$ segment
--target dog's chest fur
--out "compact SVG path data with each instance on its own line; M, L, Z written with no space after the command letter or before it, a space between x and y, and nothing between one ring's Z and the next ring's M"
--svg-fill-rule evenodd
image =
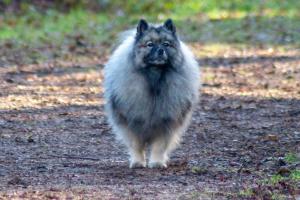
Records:
M184 71L180 72L168 68L162 69L153 67L144 69L136 73L133 79L126 79L126 83L120 85L120 91L126 91L126 94L120 93L112 96L111 102L115 115L119 122L123 123L135 132L140 132L146 136L149 134L165 132L171 131L171 129L181 125L187 113L191 110L193 95L194 95L189 83L188 77L185 77ZM127 88L122 88L122 85L131 85Z
M168 74L172 73L171 69L167 66L158 67L154 66L149 66L151 67L144 68L140 70L140 72L145 79L146 83L149 94L155 97L162 95L161 92L161 91L168 90L168 86L167 82Z

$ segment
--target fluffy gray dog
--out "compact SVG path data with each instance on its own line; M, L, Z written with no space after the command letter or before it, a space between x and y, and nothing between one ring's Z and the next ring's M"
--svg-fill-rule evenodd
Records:
M150 156L148 166L151 168L157 167L162 168L167 167L168 155L178 144L182 134L186 129L190 121L193 109L197 103L200 79L200 74L198 66L191 52L184 43L180 41L176 33L176 29L172 21L169 19L162 25L157 26L148 24L145 20L140 20L136 32L128 37L115 51L106 65L104 71L105 83L106 111L108 115L109 122L117 136L128 147L130 158L130 167L146 167L145 148L150 145Z

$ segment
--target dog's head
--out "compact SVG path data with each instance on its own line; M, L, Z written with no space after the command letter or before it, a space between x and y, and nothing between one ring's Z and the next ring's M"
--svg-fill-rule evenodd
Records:
M158 67L164 67L169 66L172 62L177 61L180 56L180 43L177 36L176 32L176 28L171 19L166 20L163 25L157 26L149 25L145 20L141 19L138 24L137 31L135 39L134 58L135 64L139 67L149 67L153 66Z

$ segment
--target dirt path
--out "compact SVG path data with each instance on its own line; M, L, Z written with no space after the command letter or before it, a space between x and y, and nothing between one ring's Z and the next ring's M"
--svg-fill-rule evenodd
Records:
M0 69L0 199L5 198L51 199L79 197L87 199L118 199L126 197L130 199L269 199L279 197L285 199L294 199L300 195L300 183L289 179L276 182L268 181L273 175L281 174L287 178L292 170L299 169L299 162L291 164L283 160L286 153L300 153L300 54L296 52L275 53L267 50L256 50L246 55L241 51L227 52L227 57L209 57L200 59L203 69L203 84L201 100L193 118L193 122L185 136L181 147L174 152L168 169L129 169L126 155L122 146L116 143L106 122L103 110L101 65L104 61L98 60L79 62L52 62L43 64L7 66Z

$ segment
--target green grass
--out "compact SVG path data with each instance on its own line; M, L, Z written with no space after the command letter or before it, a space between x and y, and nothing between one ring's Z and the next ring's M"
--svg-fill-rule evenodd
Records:
M290 178L295 181L298 182L300 181L300 169L295 169L297 170L293 170L290 175Z
M260 187L265 188L270 190L269 193L271 195L270 198L275 200L286 199L287 199L286 194L281 191L276 189L276 188L280 187L283 183L289 187L291 189L296 190L297 184L299 183L300 179L300 170L296 168L297 169L290 170L290 171L287 175L283 176L279 174L274 174L268 178L265 179L259 182ZM299 162L299 158L295 153L289 152L291 153L287 153L284 157L284 160L289 164L293 164Z
M271 18L267 17L244 17L246 18L234 19L231 18L219 20L210 20L200 23L196 20L191 20L188 26L183 21L179 25L179 29L183 31L184 35L188 38L189 41L198 41L203 43L244 44L262 44L279 45L296 44L300 44L300 33L296 27L300 27L300 23L298 19L282 17L275 17Z
M99 44L103 43L112 44L120 31L133 27L137 22L139 18L145 18L155 22L160 22L170 17L174 19L183 39L189 42L199 42L207 44L239 44L254 45L258 44L273 45L300 45L300 16L299 12L300 6L300 1L296 0L289 0L285 1L275 0L262 1L258 0L249 1L235 0L228 1L222 0L206 0L192 1L190 0L182 2L178 0L154 2L155 1L138 1L130 0L125 2L119 1L111 1L108 6L108 10L97 12L93 12L87 9L81 8L74 9L69 12L65 13L54 10L47 10L43 12L39 12L32 6L24 6L25 10L20 16L13 13L5 13L0 14L0 44L4 43L8 41L18 44L25 44L31 46L41 46L49 44L54 45L64 45L69 43L68 39L73 37L80 36L87 42L93 44Z
M67 14L61 14L53 10L49 10L45 15L37 12L32 12L20 17L21 16L4 16L4 24L1 29L0 34L0 40L17 40L30 43L39 42L47 42L62 43L66 36L71 35L78 35L82 34L88 36L92 40L94 40L96 36L102 36L98 38L100 41L105 39L106 34L104 33L107 31L105 25L109 20L107 16L102 14L97 14L82 10L74 10Z
M294 182L300 181L300 171L299 169L295 169L290 171L289 176L285 177L278 174L272 176L268 179L265 180L265 183L273 185L276 185L278 182L283 181L296 181ZM284 160L289 164L293 164L299 162L299 158L296 153L289 152L284 156Z
M289 176L285 177L278 174L274 175L271 176L271 177L260 182L261 187L266 188L266 190L269 190L268 194L270 194L270 198L273 200L280 200L287 199L287 194L279 190L277 190L275 189L281 185L281 183L285 183L287 185L291 188L295 188L297 184L300 180L300 170L296 169L294 170L292 170ZM246 189L248 190L242 191L240 192L240 196L247 197L251 197L253 194L250 189Z
M191 168L191 172L195 174L202 175L200 174L205 174L209 171L205 168L194 166Z
M284 180L284 177L278 174L276 175L274 175L270 178L269 183L272 185L274 185L278 183L283 180Z
M148 15L155 16L168 15L174 18L181 19L185 17L190 17L196 14L201 14L209 16L211 18L222 18L228 16L244 17L250 13L262 14L271 17L276 16L280 16L284 15L290 17L299 16L300 1L296 0L288 0L284 1L278 0L266 0L268 1L256 0L247 1L241 0L188 0L184 1L176 0L169 1L165 0L157 1L146 0L142 1L129 0L125 2L115 1L111 1L111 7L116 7L121 8L128 14ZM146 14L151 13L153 14Z
M299 161L299 159L295 153L287 153L284 158L285 161L291 164Z
M271 199L274 200L285 200L286 199L286 195L275 193L274 192L271 196Z
M243 190L242 189L239 193L239 196L244 197L250 197L254 195L254 193L252 189L248 188Z

